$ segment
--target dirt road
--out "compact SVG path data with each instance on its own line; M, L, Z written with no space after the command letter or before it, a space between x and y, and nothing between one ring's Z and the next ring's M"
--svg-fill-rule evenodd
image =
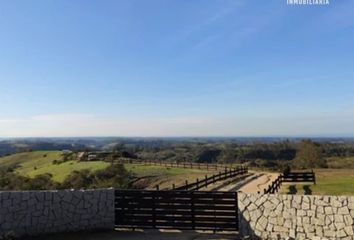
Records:
M261 175L256 179L250 182L239 189L239 191L241 191L247 193L255 193L260 192L262 193L265 188L269 186L268 185L278 177L279 173L260 173L263 175Z

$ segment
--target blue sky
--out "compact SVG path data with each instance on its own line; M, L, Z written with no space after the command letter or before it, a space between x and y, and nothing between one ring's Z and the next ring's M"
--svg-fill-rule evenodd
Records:
M330 1L330 6L288 6L285 0L252 1L248 0L150 0L86 1L73 0L49 1L45 0L27 1L5 0L0 3L0 137L39 136L354 136L354 0Z

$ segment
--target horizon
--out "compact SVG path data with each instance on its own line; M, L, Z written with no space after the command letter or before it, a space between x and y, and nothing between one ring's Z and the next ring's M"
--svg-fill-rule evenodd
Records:
M354 138L354 132L354 30L354 0L331 1L325 6L306 5L300 6L287 5L287 0L271 0L262 3L244 0L206 1L176 1L167 3L161 0L154 0L146 2L131 0L97 2L80 0L51 2L40 0L31 3L17 0L0 2L0 91L0 139L15 138L25 138L116 137L138 137L147 138L192 137L259 138L265 137L294 138Z
M111 139L109 138L116 139L279 139L290 140L297 139L295 140L302 139L354 139L354 136L340 136L332 135L334 136L326 135L317 135L307 136L303 135L293 136L288 136L284 135L284 136L278 135L280 136L67 136L55 137L51 136L41 137L42 136L34 137L0 137L0 141L3 140L9 140L16 139L14 140L39 139L69 139L67 140L76 139Z

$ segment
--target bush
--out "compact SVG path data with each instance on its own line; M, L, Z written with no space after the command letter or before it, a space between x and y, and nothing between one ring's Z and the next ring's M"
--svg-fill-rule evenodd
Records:
M106 168L102 170L98 170L94 172L91 172L87 169L79 171L75 171L68 176L64 181L60 187L66 189L71 188L75 189L86 188L100 188L107 187L122 188L126 188L130 187L131 174L126 170L122 164L114 164L116 165L111 165Z
M72 188L77 189L86 188L90 188L90 187L93 183L93 178L91 174L90 175L90 170L86 169L78 171L74 171L68 176L67 176L61 185L61 188L66 188L64 189Z
M59 185L52 180L52 176L49 174L44 174L38 175L33 178L31 178L25 177L13 172L0 171L0 189L3 190L47 190L56 189Z
M122 164L114 164L116 165L111 165L106 168L102 170L98 170L93 174L96 180L95 184L99 187L107 187L122 188L126 188L130 187L130 181L132 177L130 173L126 170Z

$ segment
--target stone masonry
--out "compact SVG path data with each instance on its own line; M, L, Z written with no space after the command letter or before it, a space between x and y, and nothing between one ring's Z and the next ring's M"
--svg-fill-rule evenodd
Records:
M5 237L16 236L14 237L29 236L51 233L75 231L103 229L114 229L114 189L103 189L101 190L69 190L47 191L12 191L0 192L0 239Z
M239 211L240 231L242 235L246 235L261 239L347 239L354 239L354 197L336 196L321 196L295 195L247 194L239 192L238 196L239 200Z

